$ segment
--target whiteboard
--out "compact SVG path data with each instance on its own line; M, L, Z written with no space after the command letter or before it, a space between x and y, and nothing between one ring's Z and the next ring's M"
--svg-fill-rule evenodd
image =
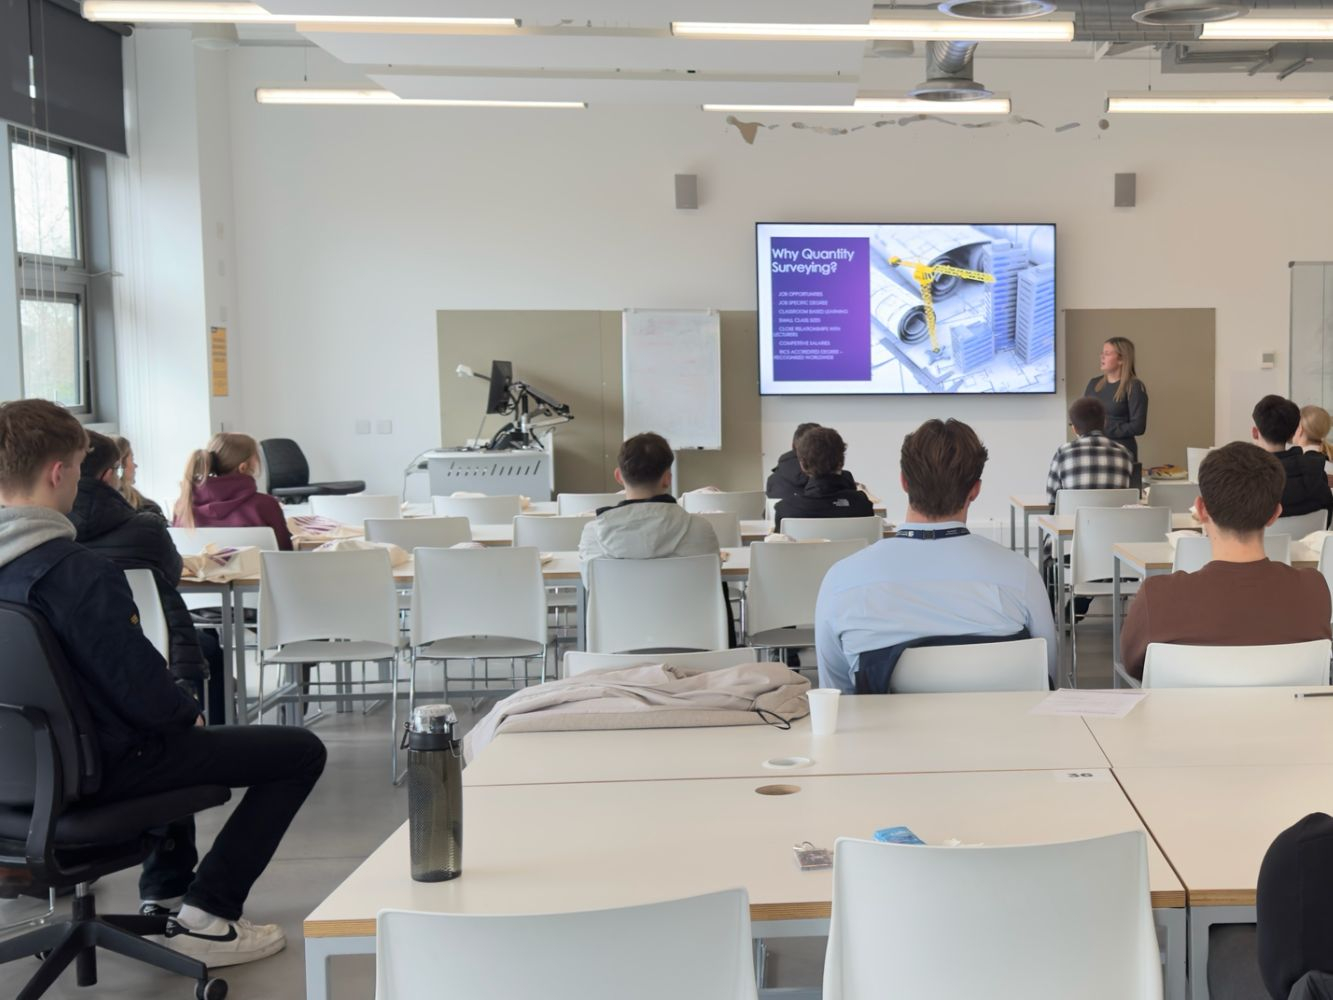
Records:
M720 314L715 310L629 310L623 311L623 365L624 433L626 438L650 430L663 435L676 450L719 450L722 446Z

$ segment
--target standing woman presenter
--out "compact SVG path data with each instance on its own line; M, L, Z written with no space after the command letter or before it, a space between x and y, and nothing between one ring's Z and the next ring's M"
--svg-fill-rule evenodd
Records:
M1104 405L1106 412L1106 437L1126 448L1134 462L1138 465L1137 437L1147 432L1148 393L1135 368L1135 350L1133 342L1124 337L1114 337L1104 342L1100 356L1100 375L1090 380L1084 394L1098 398Z

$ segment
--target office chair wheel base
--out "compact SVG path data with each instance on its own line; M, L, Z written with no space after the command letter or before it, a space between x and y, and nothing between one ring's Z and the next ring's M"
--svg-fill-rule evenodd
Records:
M197 983L195 990L196 1000L225 1000L228 992L228 987L225 980L215 978L211 978Z

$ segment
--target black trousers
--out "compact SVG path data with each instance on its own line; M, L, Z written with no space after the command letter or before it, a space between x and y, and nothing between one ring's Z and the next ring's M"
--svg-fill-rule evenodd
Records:
M241 917L250 889L268 865L293 818L324 770L327 753L322 741L311 732L297 727L250 726L217 728L195 728L167 736L160 747L148 748L105 768L98 802L110 802L195 785L223 785L247 790L200 863L196 847L193 817L156 831L154 850L145 862L140 881L141 899L169 899L183 895L186 903L230 921Z

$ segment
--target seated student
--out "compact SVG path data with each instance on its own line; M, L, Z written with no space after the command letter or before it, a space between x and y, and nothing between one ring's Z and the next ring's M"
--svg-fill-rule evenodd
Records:
M120 492L135 510L149 512L165 520L165 516L161 508L157 503L141 494L136 487L137 467L131 443L123 436L112 437L119 450L120 458Z
M1256 888L1257 962L1265 986L1272 1000L1315 1000L1333 995L1333 909L1333 818L1322 812L1310 813L1276 836L1267 850L1259 871Z
M798 442L807 431L821 427L818 423L809 422L798 425L792 438L792 450L781 455L766 484L766 494L768 498L778 500L790 499L801 494L807 485L808 477L801 467L797 452ZM840 474L849 488L857 488L857 484L852 474L843 470Z
M902 485L908 496L908 511L896 537L885 539L835 564L824 578L818 597L815 622L820 685L855 692L860 655L928 637L1009 637L1022 632L1046 639L1050 677L1056 674L1054 621L1037 570L1020 554L967 531L966 513L981 491L981 476L988 454L970 426L952 419L927 421L903 440L900 463Z
M182 560L161 517L146 511L136 511L118 489L117 469L121 461L119 448L111 438L89 431L89 449L82 463L77 493L69 518L76 530L75 540L123 569L145 568L152 571L169 629L170 645L169 666L174 677L185 682L199 698L208 668L190 614L177 589L182 569Z
M1297 434L1301 420L1300 410L1292 401L1276 395L1267 395L1259 401L1252 413L1254 424L1252 435L1258 445L1278 458L1285 473L1285 483L1281 496L1282 516L1296 516L1320 510L1333 511L1333 497L1324 468L1324 456L1288 444Z
M165 663L140 630L124 571L74 541L75 529L66 516L77 496L80 469L88 444L84 429L68 411L43 399L0 403L0 600L26 605L47 620L75 675L92 720L101 760L102 782L94 802L114 802L193 785L220 785L248 789L216 837L212 848L199 864L192 838L159 839L144 866L139 888L146 913L180 910L167 924L165 944L214 968L257 960L282 950L286 939L278 925L255 925L241 917L248 893L273 856L287 828L325 767L326 751L318 736L302 728L258 726L201 729L197 703L173 683Z
M1059 447L1054 454L1048 474L1047 489L1048 498L1054 510L1057 491L1067 489L1111 489L1128 488L1132 485L1133 461L1126 449L1105 435L1106 409L1096 396L1086 396L1075 400L1068 409L1069 421L1077 437Z
M863 491L849 484L842 468L846 452L845 442L834 429L813 426L797 439L796 447L801 473L808 478L801 492L778 501L774 514L774 531L780 531L782 518L865 517L874 515L873 504Z
M624 488L626 499L617 505L600 509L583 530L579 550L586 580L588 562L596 558L639 559L719 553L718 537L707 519L685 512L670 493L674 455L667 441L660 435L649 432L636 435L623 443L618 456L615 478Z
M259 493L255 477L261 466L258 445L252 437L244 434L223 432L215 435L206 448L193 452L187 464L181 486L181 493L174 510L173 524L184 527L273 527L280 550L292 550L292 541L280 503L266 494Z
M1263 545L1264 528L1285 512L1280 502L1286 478L1276 457L1246 442L1234 442L1210 452L1200 465L1197 513L1212 544L1212 561L1197 572L1148 577L1132 602L1121 633L1122 661L1129 675L1141 678L1148 644L1155 642L1201 645L1268 645L1330 638L1330 594L1322 576L1316 569L1300 569L1267 560Z
M1325 474L1333 478L1333 445L1327 440L1333 427L1333 419L1322 406L1308 405L1300 409L1301 419L1300 424L1292 440L1294 444L1300 447L1307 453L1315 453L1323 459Z

